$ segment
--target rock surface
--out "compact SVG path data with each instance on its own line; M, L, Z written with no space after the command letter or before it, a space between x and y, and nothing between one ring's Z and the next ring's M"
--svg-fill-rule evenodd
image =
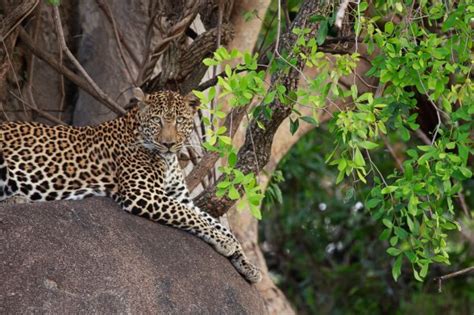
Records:
M209 245L189 234L124 212L111 200L104 198L91 198L81 201L77 201L8 205L0 205L0 314L38 313L83 314L97 313L108 314L265 314L264 305L256 289L245 281L236 271L227 259L216 253Z

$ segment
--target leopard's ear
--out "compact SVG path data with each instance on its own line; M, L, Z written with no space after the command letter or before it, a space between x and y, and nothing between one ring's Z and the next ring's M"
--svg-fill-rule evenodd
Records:
M192 92L190 92L184 97L184 101L195 111L197 111L197 109L200 104L199 98Z
M132 91L134 98L138 100L139 101L144 101L146 100L146 96L142 89L138 87L134 87Z
M136 87L132 90L134 98L138 101L138 103L140 110L143 110L146 106L146 101L147 101L149 96L148 95L144 93L142 89L138 87Z

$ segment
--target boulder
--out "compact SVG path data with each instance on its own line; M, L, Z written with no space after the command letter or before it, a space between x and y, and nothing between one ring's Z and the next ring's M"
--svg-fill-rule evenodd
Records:
M63 201L44 203L0 205L0 314L38 313L81 314L244 314L265 314L264 304L256 289L241 277L226 258L215 252L208 244L189 234L124 212L113 201L106 198L90 198L80 201Z

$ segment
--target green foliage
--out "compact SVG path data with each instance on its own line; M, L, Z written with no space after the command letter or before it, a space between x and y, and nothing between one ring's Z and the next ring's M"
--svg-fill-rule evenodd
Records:
M203 60L207 66L223 65L225 75L218 78L219 96L213 86L207 93L195 92L204 105L228 95L230 107L246 106L252 102L259 104L250 109L250 118L263 128L259 120L272 118L271 104L276 101L291 108L290 133L295 134L302 122L318 125L318 113L337 101L345 100L351 105L335 114L328 127L335 144L326 156L326 163L337 168L336 184L352 179L353 188L347 192L349 198L357 190L368 189L363 202L373 218L382 228L379 239L390 243L386 251L392 259L391 274L395 280L400 278L405 265L409 265L415 279L423 281L433 263L450 264L447 242L449 231L458 230L454 200L463 190L463 183L472 177L472 170L468 163L473 151L472 139L473 87L470 77L471 72L472 30L470 24L474 16L474 5L467 1L458 1L456 6L445 5L441 2L420 1L414 12L412 0L400 1L374 1L370 16L368 2L362 1L355 9L354 33L365 42L369 55L374 54L368 75L377 78L379 82L377 93L369 92L361 93L355 83L348 88L341 86L340 79L355 72L361 58L360 52L329 57L318 48L325 43L334 23L334 14L327 16L314 15L310 19L319 25L315 38L310 36L311 30L295 28L296 44L287 51L281 51L275 56L271 55L267 71L258 69L258 55L218 48L213 57ZM236 168L237 155L226 129L219 122L225 115L218 102L215 107L204 106L216 120L205 119L204 123L208 126L206 149L217 152L229 162L219 170L227 177L218 187L218 195L240 200L239 186L247 196L238 206L249 205L252 212L257 218L261 218L259 205L263 197L254 174L244 174ZM317 74L309 79L298 69L305 83L293 91L288 91L282 82L265 83L265 75L281 71L286 72L297 67L298 59L303 60L307 68L317 68ZM406 157L399 168L382 169L372 156L381 146L398 141L406 145ZM423 143L412 136L420 131L416 112L423 97L434 110L437 117L437 124L432 134L427 134L429 143ZM311 107L313 115L305 116L300 113L301 107ZM398 23L389 18L395 11L402 17ZM227 62L238 60L239 64L232 69ZM298 8L298 2L292 1L290 10Z
M403 255L399 255L395 243L399 235L403 237L410 232L396 229L391 222L384 220L381 225L370 214L369 203L363 202L372 190L372 185L361 185L355 190L351 178L344 178L339 185L334 184L339 171L325 164L324 154L332 149L335 135L324 126L309 133L296 144L280 164L263 203L263 220L259 225L266 261L276 282L296 308L297 314L471 314L474 310L474 278L468 275L444 281L442 293L438 293L436 281L426 281L422 284L410 276L411 264L402 263ZM442 271L438 265L426 275L431 280L438 275L468 267L474 264L472 245L452 229L448 234L446 250L449 254L451 265ZM388 153L380 147L372 152L372 158L382 173L389 172L396 166ZM465 194L472 197L466 201L472 205L474 201L474 179L467 182ZM386 228L386 224L397 232L381 241L379 237ZM281 190L284 195L281 201L272 197L275 190ZM393 280L392 270L399 271L398 282ZM474 221L464 228L474 230ZM389 254L397 255L394 259Z
M225 76L219 76L217 86L221 89L218 96L216 92L216 87L211 87L207 94L199 91L194 91L195 95L200 99L201 107L217 119L203 118L203 122L206 127L207 135L207 141L202 145L209 151L218 152L220 156L227 161L227 165L219 167L219 171L225 175L225 180L220 182L217 186L217 197L227 196L231 200L242 199L238 189L242 187L246 197L236 205L239 210L247 206L257 219L261 219L260 204L264 196L254 173L245 174L236 168L237 156L237 150L233 147L231 138L226 127L220 125L220 120L226 115L218 101L231 93L232 97L228 99L228 104L233 108L248 105L255 97L263 99L265 93L264 80L265 72L257 70L257 60L258 56L240 52L234 49L230 52L223 48L218 48L212 58L207 58L203 61L206 66L216 66L232 60L241 60L240 64L233 68L226 63L224 67ZM214 101L218 104L214 107L208 106Z
M60 0L47 0L47 3L54 6L59 6L60 4Z
M381 28L377 22L390 12L404 12L409 9L407 4L398 1L380 3L377 7L378 14L370 18L360 17L360 30L365 34L370 53L377 48L380 52L374 60L368 74L379 78L384 87L382 95L376 98L370 92L358 96L356 86L351 87L351 96L355 106L353 110L338 113L331 124L331 130L336 136L336 149L328 158L331 165L337 165L339 172L337 183L347 176L353 174L363 183L367 183L366 177L370 173L373 179L373 187L366 201L370 207L374 218L386 225L380 239L390 239L391 246L386 253L395 257L392 269L393 278L397 279L400 275L402 261L407 260L412 267L414 277L421 281L425 278L430 264L437 262L449 264L449 256L446 250L447 231L460 228L455 219L453 199L462 191L462 182L473 176L468 166L468 155L473 153L471 137L473 106L473 86L469 77L471 69L469 54L472 44L469 22L474 15L474 6L463 3L451 12L446 12L444 6L429 7L425 2L420 11L428 15L429 24L441 24L443 32L453 27L453 32L439 34L424 26L422 20L400 22L396 25L390 21ZM404 161L402 173L396 170L384 176L370 159L370 150L374 149L378 140L385 135L397 136L403 141L409 141L411 137L410 130L416 130L420 127L415 123L416 115L409 112L417 105L416 92L425 95L437 112L439 119L431 145L413 145L407 152L410 158ZM454 78L454 84L449 84L450 78ZM458 105L453 109L452 104Z

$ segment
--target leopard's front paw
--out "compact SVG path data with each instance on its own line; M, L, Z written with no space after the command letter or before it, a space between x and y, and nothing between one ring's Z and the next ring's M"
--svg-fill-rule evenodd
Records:
M251 283L257 283L261 281L262 279L262 274L259 268L258 268L252 264L242 255L235 255L235 256L231 258L231 262L234 266L239 272L241 274L245 277L245 279Z
M228 257L234 254L237 248L237 243L233 240L229 238L227 239L218 241L215 246L214 246L217 252L226 257Z
M247 281L248 281L251 283L257 283L261 281L262 279L262 273L260 269L255 266L251 264L249 264L246 269L244 275Z

